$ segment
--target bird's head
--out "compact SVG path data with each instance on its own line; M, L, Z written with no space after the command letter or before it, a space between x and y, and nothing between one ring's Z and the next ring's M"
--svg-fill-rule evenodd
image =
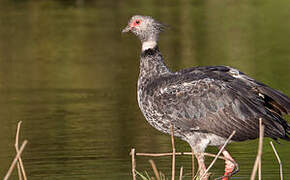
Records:
M153 19L152 17L148 16L135 15L129 20L128 24L122 31L123 33L127 32L131 32L135 34L141 41L142 43L150 41L154 41L157 42L159 33L163 31L165 27L163 24Z

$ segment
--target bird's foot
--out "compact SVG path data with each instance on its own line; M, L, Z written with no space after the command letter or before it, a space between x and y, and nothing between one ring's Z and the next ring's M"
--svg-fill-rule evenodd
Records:
M228 160L226 160L225 163L225 171L224 176L222 180L229 180L229 176L231 175L235 168L235 164L232 162Z
M223 176L222 180L229 180L230 176L231 176L235 169L234 159L233 159L227 150L223 149L222 154L223 152L224 157L228 160L225 160L225 169L224 178Z

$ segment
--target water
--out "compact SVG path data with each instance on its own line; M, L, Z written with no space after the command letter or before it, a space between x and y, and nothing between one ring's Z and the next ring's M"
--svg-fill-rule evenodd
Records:
M170 152L170 139L152 128L146 123L137 106L136 95L136 83L138 75L138 58L140 50L140 44L136 38L131 35L121 35L120 31L126 24L132 14L142 14L151 15L172 27L160 37L160 48L166 59L166 63L173 70L200 65L230 65L269 85L290 95L289 73L290 67L290 25L288 21L290 14L290 3L286 1L225 1L221 2L211 1L175 2L160 1L120 2L111 0L101 1L20 1L1 0L0 5L0 122L0 176L4 176L15 154L14 147L14 139L17 122L22 119L21 142L26 138L29 142L22 156L29 179L130 179L130 160L129 153L132 146L139 152ZM257 141L230 144L228 148L241 166L241 170L237 177L241 179L248 179L256 156ZM265 139L262 167L263 179L279 179L278 165L269 144L269 139ZM290 178L290 159L288 155L290 144L281 140L282 145L275 144L283 163L285 180ZM154 158L159 169L169 177L170 173L170 158ZM137 157L137 170L152 172L147 158ZM177 157L177 169L183 164L186 174L190 173L190 157ZM223 162L219 160L212 170L216 178L223 173ZM177 139L176 146L178 151L190 151L188 144ZM208 148L208 152L217 153L216 147ZM18 179L15 172L12 179Z

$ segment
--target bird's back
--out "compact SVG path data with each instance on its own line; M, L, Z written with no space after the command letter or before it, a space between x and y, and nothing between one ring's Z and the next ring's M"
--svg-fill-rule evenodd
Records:
M185 69L175 73L170 73L148 80L141 93L142 96L141 109L149 123L162 132L169 133L170 124L174 124L176 134L181 137L187 134L196 132L211 133L226 138L236 129L236 134L232 140L241 141L249 139L254 139L258 137L258 119L262 117L265 128L265 135L275 139L279 138L288 139L287 132L290 129L286 121L282 118L282 114L289 113L290 101L288 97L277 91L267 86L252 79L235 69L223 66L210 66L206 67L198 67Z

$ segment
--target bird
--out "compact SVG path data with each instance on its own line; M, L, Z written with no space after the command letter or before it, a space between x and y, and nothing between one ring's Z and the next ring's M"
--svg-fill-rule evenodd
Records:
M223 145L229 136L236 131L230 142L239 142L259 138L259 119L262 119L262 123L264 127L264 136L276 140L283 139L289 141L290 125L282 116L290 113L290 98L281 92L270 87L250 77L237 69L227 66L200 66L183 69L175 72L171 71L166 65L157 43L159 38L159 34L165 30L167 26L149 16L135 15L129 19L127 26L121 31L124 33L130 32L138 37L142 45L140 57L140 70L137 85L137 98L139 107L148 123L158 130L169 135L171 125L173 126L174 136L178 137L187 142L191 147L195 154L199 165L200 175L204 174L203 179L209 179L209 173L206 173L206 167L203 153L208 146L215 146L219 148ZM235 167L234 160L227 150L223 148L222 153L225 158L225 177L230 176Z

